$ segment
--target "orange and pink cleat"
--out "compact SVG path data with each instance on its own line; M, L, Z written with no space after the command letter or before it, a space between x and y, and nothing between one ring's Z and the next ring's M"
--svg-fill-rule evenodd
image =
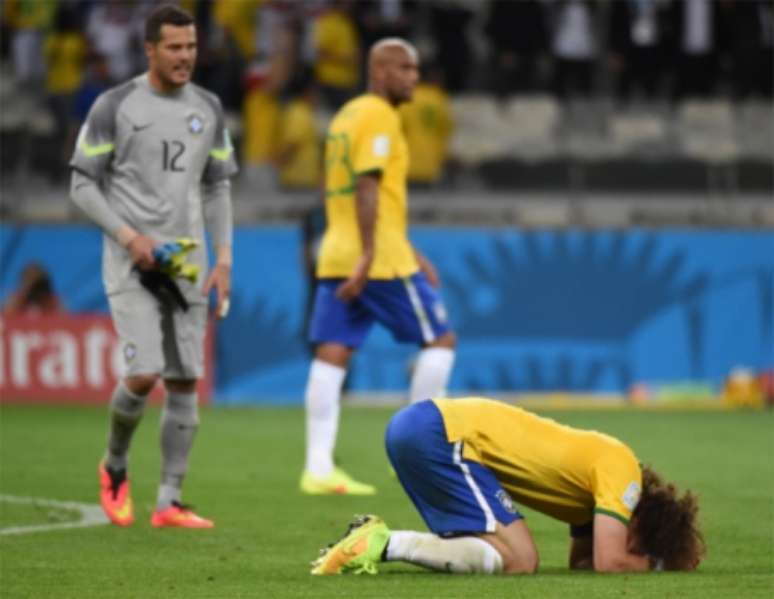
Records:
M98 470L100 481L100 499L102 508L111 522L119 526L130 526L134 521L133 504L130 496L129 481L124 470L114 472L105 467L104 463L100 462Z
M160 510L156 510L153 514L151 520L152 526L158 528L188 528L205 529L214 527L213 521L200 517L189 508L183 504L174 501L170 507Z

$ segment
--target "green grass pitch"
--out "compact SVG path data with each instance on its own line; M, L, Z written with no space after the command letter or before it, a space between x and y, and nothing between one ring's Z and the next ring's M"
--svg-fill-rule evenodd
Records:
M671 412L619 411L549 412L552 417L569 424L606 431L629 443L641 458L678 483L700 493L708 556L697 572L688 574L597 575L567 571L567 527L528 510L527 519L541 555L540 573L531 577L463 577L429 572L406 564L384 564L378 576L311 577L307 566L323 545L339 536L354 513L378 513L394 528L424 529L421 520L389 471L382 443L384 427L393 409L344 407L337 451L341 464L361 479L378 484L379 494L373 498L305 497L296 490L303 457L303 411L298 408L204 408L184 498L217 523L214 531L154 530L149 523L159 471L158 410L150 409L134 441L130 465L138 521L129 529L105 526L0 536L0 595L5 598L208 597L391 597L451 598L456 597L701 597L774 597L774 415L770 412ZM106 409L102 408L24 407L0 406L0 494L96 504L96 467L106 439ZM0 528L65 522L75 517L71 510L4 502L0 502Z

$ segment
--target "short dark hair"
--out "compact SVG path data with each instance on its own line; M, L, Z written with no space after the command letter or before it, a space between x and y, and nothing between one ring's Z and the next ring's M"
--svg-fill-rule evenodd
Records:
M191 14L177 6L173 5L163 5L156 9L148 16L145 26L145 41L151 43L157 43L161 38L161 30L163 25L167 24L179 27L194 24L194 20Z

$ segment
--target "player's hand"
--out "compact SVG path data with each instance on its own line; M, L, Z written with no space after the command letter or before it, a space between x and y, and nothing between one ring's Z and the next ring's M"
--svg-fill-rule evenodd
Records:
M151 270L157 267L156 262L153 251L157 244L154 240L147 236L140 234L136 234L128 243L126 247L130 254L133 264L137 266L140 270Z
M216 263L209 275L205 283L203 290L203 295L207 296L213 287L215 288L217 297L216 313L219 319L225 318L228 313L230 305L231 279L231 270L229 266L224 264Z
M418 252L416 252L416 257L420 267L420 270L424 273L432 287L439 288L441 284L440 277L432 262L424 256Z
M367 256L362 256L359 261L352 275L339 286L336 291L336 296L343 301L350 301L356 298L362 291L368 281L368 274L371 264L372 259Z

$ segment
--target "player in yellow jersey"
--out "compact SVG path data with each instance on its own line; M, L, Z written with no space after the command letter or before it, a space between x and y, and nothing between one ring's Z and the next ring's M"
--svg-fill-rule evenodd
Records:
M569 524L571 537L568 565L574 569L591 569L601 572L695 569L704 554L704 541L696 521L698 509L696 497L689 492L680 498L674 486L665 484L655 472L641 465L631 449L619 440L599 432L572 428L501 402L480 398L426 400L406 407L393 417L386 431L386 450L401 483L432 532L392 531L375 515L358 520L341 541L327 549L314 564L312 574L331 574L347 571L375 573L379 561L405 561L436 570L463 573L534 573L538 567L538 553L530 533L514 501Z
M369 92L345 104L332 120L327 136L325 152L326 229L318 256L317 285L309 336L316 347L306 390L307 447L305 468L299 485L303 493L314 494L373 494L375 488L356 481L334 466L333 453L338 423L340 392L353 351L361 345L375 321L389 329L396 340L422 346L412 378L409 397L412 402L444 394L454 357L455 337L447 321L445 309L438 291L438 276L429 261L416 251L407 237L408 219L406 184L409 157L396 107L410 98L418 80L418 62L416 50L404 40L389 37L375 44L369 53Z

